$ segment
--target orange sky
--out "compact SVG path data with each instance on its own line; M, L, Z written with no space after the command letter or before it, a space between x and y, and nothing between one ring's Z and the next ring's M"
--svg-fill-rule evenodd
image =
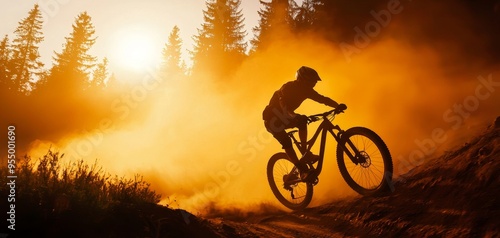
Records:
M24 18L37 2L43 12L44 22L43 32L46 39L40 44L40 52L42 61L46 63L46 67L50 69L50 64L55 51L60 52L65 39L69 35L76 16L86 10L91 17L96 30L97 41L92 49L92 53L100 58L109 57L111 70L120 67L119 57L113 49L117 42L116 38L132 34L136 28L147 34L153 49L160 53L174 25L180 27L180 35L183 40L184 58L190 58L186 50L191 50L194 44L192 38L197 32L203 22L203 11L206 7L204 0L173 0L165 1L159 0L137 1L121 1L117 0L97 1L51 0L24 1L14 3L7 0L0 0L0 5L5 6L0 9L1 22L0 29L0 36L8 34L11 41L14 37L13 33L20 20ZM261 7L258 0L242 1L241 9L245 19L245 27L249 40L253 35L252 29L258 22L257 10Z

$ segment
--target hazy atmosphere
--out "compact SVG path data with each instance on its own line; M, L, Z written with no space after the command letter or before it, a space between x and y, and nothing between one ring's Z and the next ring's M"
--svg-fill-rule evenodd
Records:
M15 125L17 159L27 154L36 160L51 150L65 155L60 161L65 166L82 159L89 164L97 163L107 173L121 177L142 176L161 197L160 204L202 215L208 214L218 207L253 210L270 205L279 207L266 179L266 165L271 155L282 150L280 144L265 130L261 114L275 90L288 81L294 80L297 69L304 65L314 68L322 79L314 90L349 107L332 122L344 128L363 126L372 129L384 140L392 155L395 178L460 145L499 115L500 89L500 1L372 1L368 3L355 3L351 1L282 1L291 17L275 21L272 27L264 28L262 18L267 1L183 1L143 1L139 3L116 1L25 1L18 3L2 0L0 34L7 46L0 45L0 56L15 60L22 33L16 30L34 9L38 9L41 40L35 44L38 48L30 58L28 78L15 84L14 70L2 71L0 126L4 132L10 125ZM328 137L324 167L311 206L317 206L356 194L343 180L338 169L335 154L336 142ZM231 17L239 16L239 27L234 27L230 37L223 37L209 26L227 12L210 11L220 2L236 8ZM78 26L83 26L89 34L80 51L82 59L71 64L70 49L78 40ZM327 106L307 100L295 112L308 115L330 110ZM7 165L7 149L0 149L1 166ZM232 37L234 41L219 52L218 44ZM306 18L316 12L322 13L311 19ZM310 135L317 125L311 124ZM5 135L0 142L7 143ZM5 53L10 48L14 54Z

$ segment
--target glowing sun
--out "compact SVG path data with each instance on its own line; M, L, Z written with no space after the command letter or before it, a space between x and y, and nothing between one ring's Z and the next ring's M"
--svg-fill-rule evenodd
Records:
M143 30L137 29L131 29L118 32L113 45L114 51L113 55L116 61L124 68L136 70L143 70L149 67L153 67L157 59L158 51L162 49L156 49L155 44L155 36Z

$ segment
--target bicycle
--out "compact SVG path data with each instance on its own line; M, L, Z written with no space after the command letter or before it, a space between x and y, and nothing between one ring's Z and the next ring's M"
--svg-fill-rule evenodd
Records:
M312 172L306 181L301 180L297 169L284 152L275 153L270 159L267 166L267 176L272 192L283 205L293 210L300 210L306 208L312 200L313 188L319 181L319 176L322 170L326 144L326 137L328 132L337 140L337 162L341 175L349 186L358 193L365 196L385 193L391 190L393 167L391 155L384 141L373 131L364 127L353 127L345 131L332 123L336 115L344 112L335 109L322 113L309 116L308 123L323 120L312 137L303 148L294 135L298 130L286 132L302 155L301 161L305 159L318 138L321 132L321 141L318 161L306 161Z

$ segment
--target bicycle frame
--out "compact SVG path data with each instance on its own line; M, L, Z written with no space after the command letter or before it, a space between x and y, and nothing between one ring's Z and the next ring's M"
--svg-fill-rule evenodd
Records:
M393 191L392 180L393 165L390 152L381 137L369 128L358 126L344 130L338 125L333 123L334 118L346 109L345 105L340 106L333 110L307 117L307 123L318 122L317 127L311 132L312 136L303 141L298 140L301 135L295 136L297 129L287 130L286 132L292 142L302 155L300 161L292 161L285 153L281 152L273 154L267 164L267 178L272 191L276 198L284 205L293 210L300 210L306 208L312 200L314 187L319 183L319 176L322 171L326 154L326 137L329 132L337 142L335 155L328 155L336 157L339 171L348 186L361 195L367 195L384 194L390 190ZM319 155L309 155L313 151ZM320 145L315 143L321 140ZM286 152L293 152L287 149Z
M341 129L339 125L335 125L326 117L331 113L326 113L322 115L323 120L312 137L307 143L307 148L302 148L299 141L295 138L294 133L298 132L298 130L294 130L287 133L291 138L303 156L305 153L309 152L314 145L320 134L321 134L321 139L320 150L319 154L320 158L317 166L315 170L316 176L317 176L321 173L324 159L326 143L326 137L328 132L334 137L338 144L349 157L353 163L357 164L361 162L359 158L360 153L351 141L352 140L346 140L347 143L341 143L342 141L342 136L345 131ZM346 144L352 149L350 151L347 147ZM354 154L350 152L353 150ZM337 131L337 133L334 132Z

